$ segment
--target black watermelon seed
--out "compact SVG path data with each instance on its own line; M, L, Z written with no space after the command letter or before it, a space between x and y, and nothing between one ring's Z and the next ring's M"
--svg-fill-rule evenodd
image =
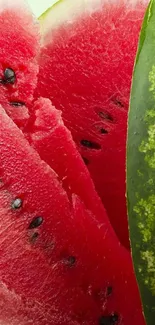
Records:
M39 233L38 232L34 232L31 237L30 240L30 242L34 244L39 236Z
M34 218L31 222L28 228L29 229L33 229L39 227L43 222L43 218L40 216L38 216Z
M107 289L107 296L110 296L112 294L113 288L110 286L108 286Z
M67 259L67 263L70 267L71 266L75 265L76 261L76 257L74 256L69 256Z
M114 104L118 106L119 107L123 108L124 106L124 105L119 99L115 98L113 100Z
M16 78L14 70L10 68L6 68L4 71L4 83L8 83L13 84L15 83Z
M12 208L16 210L17 209L21 208L23 203L22 199L18 198L16 198L12 203Z
M85 157L82 157L83 160L86 166L87 165L89 164L89 160Z
M113 122L113 117L111 116L112 115L107 112L100 111L98 114L101 119L107 120L111 122Z
M119 319L119 318L117 314L111 314L113 315L105 316L101 316L99 320L99 325L116 325Z
M81 140L81 145L90 149L94 149L99 150L101 149L101 145L95 142L94 142L87 140Z
M13 101L9 103L11 106L20 107L21 106L25 106L25 103L20 101L17 102Z
M100 130L101 134L108 134L108 131L106 129L102 128Z
M112 324L117 324L118 320L119 322L119 318L118 314L114 313L116 314L112 314L111 317L111 324L114 325Z

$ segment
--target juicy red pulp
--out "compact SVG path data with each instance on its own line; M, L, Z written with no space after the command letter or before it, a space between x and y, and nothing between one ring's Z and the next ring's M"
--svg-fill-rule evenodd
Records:
M10 9L8 8L4 9L0 14L0 64L0 103L6 110L8 114L17 124L21 128L25 125L29 116L28 105L33 101L33 95L37 82L38 65L37 60L37 56L39 52L39 43L38 26L34 24L33 18L27 8L21 8L17 10L16 6Z

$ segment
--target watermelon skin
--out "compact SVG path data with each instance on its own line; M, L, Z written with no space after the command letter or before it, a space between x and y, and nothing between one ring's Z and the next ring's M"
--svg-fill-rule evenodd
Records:
M11 311L13 320L9 324L16 325L18 319L23 316L23 325L32 324L40 325L51 324L65 325L69 324L76 325L80 324L89 325L103 324L100 317L115 317L113 324L134 325L144 325L144 322L139 294L132 266L130 254L119 244L110 227L106 222L101 226L95 219L92 213L86 209L78 196L74 193L70 202L55 173L39 156L28 143L22 133L7 115L2 108L0 114L0 209L1 218L0 229L0 278L1 282L0 297L6 297L6 292L10 291L10 299L14 307L16 301L22 301L18 309L14 308L14 315L12 305L8 307ZM2 299L0 302L3 307L0 314L0 321L3 323L9 319ZM32 228L32 220L37 216L43 216L43 222L36 228ZM22 206L18 209L12 209L12 203L15 198L22 198ZM111 294L107 295L107 289L112 288ZM37 231L38 237L33 236Z
M72 138L71 132L65 127L61 116L61 112L55 109L52 105L49 99L39 98L29 109L31 112L29 122L24 130L24 133L30 143L40 155L41 159L45 161L57 174L70 200L72 199L72 194L74 193L79 196L87 208L93 212L98 221L102 224L103 222L103 216L106 216L102 202L97 194L89 173L82 159ZM108 217L105 223L109 223Z
M24 126L29 116L28 108L27 106L32 102L34 90L37 84L38 65L37 61L37 57L39 53L40 43L39 27L26 4L22 1L16 0L15 2L11 0L6 1L0 0L0 77L0 102L6 110L9 116L11 116L20 128ZM10 69L15 73L13 82L6 81L5 74L6 69Z
M113 227L119 239L124 246L129 248L129 241L126 202L125 166L127 119L131 78L139 33L146 6L149 1L128 1L120 0L116 1L96 0L85 2L81 0L77 3L70 0L64 0L57 4L40 19L41 26L43 34L42 47L40 58L40 68L38 85L36 91L36 96L40 95L51 99L54 106L63 112L62 116L66 126L71 132L81 155L86 159L88 169L94 182L96 189L104 204Z

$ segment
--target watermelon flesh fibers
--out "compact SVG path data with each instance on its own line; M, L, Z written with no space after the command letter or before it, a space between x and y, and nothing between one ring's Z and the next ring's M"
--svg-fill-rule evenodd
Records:
M103 215L105 215L105 211L102 203L96 192L88 171L73 141L71 134L67 129L64 124L61 117L61 112L52 107L50 100L41 98L32 104L33 111L25 132L25 134L30 143L36 150L39 154L42 160L44 160L57 174L70 200L73 193L78 194L88 209L92 211L99 222L103 224ZM107 218L106 223L109 223L109 218Z
M124 246L129 248L129 241L125 192L126 188L125 179L125 165L127 118L132 71L135 57L139 33L146 6L149 1L129 1L121 0L115 1L101 0L83 1L61 0L40 19L43 34L42 47L40 58L40 68L38 85L36 89L36 97L41 96L50 98L54 106L62 111L62 116L65 124L70 131L77 146L88 167L98 193L104 204L113 227L119 239Z
M13 317L17 320L23 315L23 324L54 324L63 325L72 324L97 325L106 324L141 325L145 324L141 310L141 304L134 274L130 255L118 242L109 225L105 224L99 226L93 215L85 207L78 196L73 195L70 202L55 173L38 155L25 139L21 132L1 108L0 113L0 174L1 181L0 196L1 221L0 228L0 278L2 282L0 298L7 291L13 292L21 302L18 309L14 309ZM0 321L7 320L7 310L2 300L1 305ZM17 198L21 200L20 206L16 206ZM40 313L34 313L38 308Z

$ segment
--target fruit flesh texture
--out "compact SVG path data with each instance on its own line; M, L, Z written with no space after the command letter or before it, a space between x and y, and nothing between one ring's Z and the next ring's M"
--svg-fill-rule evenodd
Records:
M88 209L89 209L93 212L97 220L101 223L103 222L103 215L105 215L105 210L101 201L97 194L89 173L74 143L70 132L65 126L62 120L61 113L60 111L56 110L48 99L40 98L32 105L29 123L25 129L25 134L29 142L39 154L42 160L43 160L56 172L63 187L66 191L70 200L73 193L78 194ZM109 223L109 219L107 218L106 222Z
M0 77L3 81L5 68L11 67L15 74L15 83L0 83L0 102L4 102L6 111L21 129L31 137L30 133L34 133L34 129L33 121L35 118L34 110L39 109L39 101L36 108L33 99L33 92L36 85L37 73L38 69L36 57L39 45L39 39L37 26L35 26L35 22L32 18L29 11L22 8L17 10L13 5L13 10L9 8L5 8L0 14L0 23L3 23L5 34L0 34L0 40L2 45L0 59L3 72ZM41 134L35 132L34 139L38 134L39 138L34 140L36 144L35 148L38 149L42 159L46 161L56 172L62 181L64 186L68 188L68 195L71 195L72 191L78 194L85 203L87 207L91 209L98 219L102 222L102 214L104 214L104 208L95 190L89 174L82 161L74 144L70 134L60 120L60 127L51 135L50 130L52 127L52 119L60 119L56 114L51 112L51 120L48 121L48 108L52 105L45 100L47 114L44 114L43 107L44 99L40 104L44 117L40 115L40 123L37 127ZM17 103L22 101L25 105L14 107L8 106L7 103L13 100ZM11 29L12 21L17 22L14 28ZM4 53L7 53L7 61L4 61ZM55 136L55 142L50 136ZM13 37L14 43L10 42ZM5 38L8 41L4 42ZM59 142L57 137L60 137ZM45 120L43 118L47 115ZM45 124L47 124L47 131ZM39 120L39 115L37 120Z
M0 0L0 66L0 102L6 110L8 114L12 117L19 127L23 127L25 124L29 116L27 105L30 104L33 99L33 95L37 82L38 67L37 58L39 51L39 28L26 5L25 6L23 1L15 1L8 0L6 3ZM6 82L4 77L5 70L9 68L13 70L15 74L14 83Z
M10 118L6 114L2 108L0 114L0 136L1 140L0 153L0 210L1 215L0 232L0 279L5 285L5 291L11 291L21 302L17 311L9 306L13 318L17 319L23 316L23 325L34 323L38 325L56 324L60 325L75 324L93 325L100 324L100 317L118 313L119 320L115 324L131 325L145 325L142 313L140 299L129 253L119 244L110 226L105 223L101 227L76 195L71 196L73 201L69 201L66 193L59 182L55 173L39 156L28 143L20 131ZM43 223L36 229L29 229L29 226L35 216L43 216ZM20 209L12 210L12 201L18 197L24 201ZM2 321L6 319L7 311L2 300L2 307L0 317ZM4 285L1 285L0 297L5 296ZM107 296L107 290L109 286L113 287L111 295ZM71 266L69 256L75 257L75 262ZM38 237L34 240L34 232L38 232ZM13 320L11 325L16 325Z
M71 132L74 140L82 156L86 158L88 168L95 185L96 189L104 204L113 227L119 239L124 246L129 248L129 241L127 217L125 189L126 191L125 176L126 134L127 128L127 118L132 71L135 57L139 33L146 6L147 1L102 1L95 0L98 10L88 13L86 3L82 14L76 18L76 9L72 12L74 19L70 13L70 7L65 7L69 14L61 12L61 7L66 1L62 1L54 7L54 15L51 14L53 9L42 17L41 24L45 34L40 59L40 68L37 94L51 99L55 107L62 110L62 116L65 124ZM56 21L55 16L59 18L59 11L62 17ZM63 15L68 18L62 19Z

